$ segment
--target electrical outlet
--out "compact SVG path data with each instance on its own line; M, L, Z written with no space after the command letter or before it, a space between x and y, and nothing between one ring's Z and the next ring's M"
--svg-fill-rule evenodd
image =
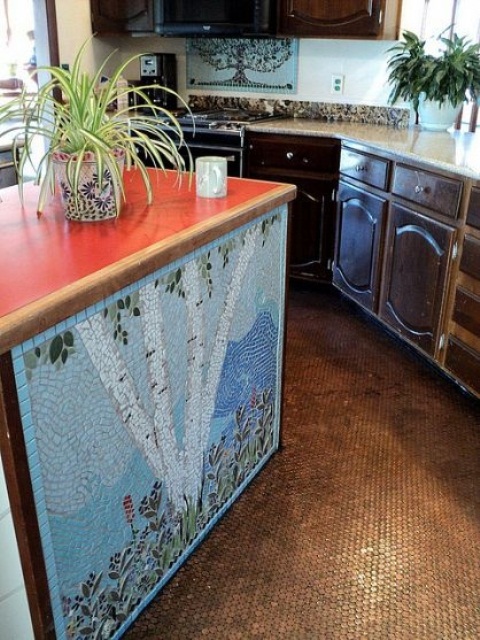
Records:
M344 88L344 75L338 74L333 74L331 77L331 94L343 94Z

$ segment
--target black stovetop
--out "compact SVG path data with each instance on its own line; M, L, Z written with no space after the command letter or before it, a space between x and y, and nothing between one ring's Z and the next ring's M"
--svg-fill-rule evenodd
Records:
M272 114L265 112L257 112L234 108L230 109L217 109L194 111L190 113L186 110L178 114L177 118L182 125L193 126L200 128L229 128L263 120L282 117L277 114Z

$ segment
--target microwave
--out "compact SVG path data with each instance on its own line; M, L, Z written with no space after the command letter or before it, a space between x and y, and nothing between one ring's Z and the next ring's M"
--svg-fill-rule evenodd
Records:
M156 0L156 34L167 36L188 36L192 37L203 36L261 36L274 35L276 26L275 22L276 18L275 11L276 0Z

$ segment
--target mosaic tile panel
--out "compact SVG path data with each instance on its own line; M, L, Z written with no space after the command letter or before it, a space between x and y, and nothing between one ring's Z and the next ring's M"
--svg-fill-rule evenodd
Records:
M327 122L346 122L383 125L404 128L409 126L410 118L410 113L409 109L388 106L379 106L322 102L267 99L260 98L211 96L206 95L189 95L189 102L190 106L197 109L224 108L240 108L260 112L272 113L292 117L318 119Z
M253 91L263 93L276 92L287 93L296 93L297 84L298 40L289 38L188 38L187 43L187 87L199 89L227 89L233 91Z
M285 273L286 207L279 208L263 218L178 261L16 348L13 353L16 379L58 640L118 638L161 588L278 447Z

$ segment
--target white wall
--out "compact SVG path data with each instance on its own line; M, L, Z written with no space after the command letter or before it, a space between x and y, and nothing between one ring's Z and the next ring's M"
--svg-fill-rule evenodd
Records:
M299 46L298 93L286 96L279 94L234 93L239 96L275 98L288 98L294 100L359 103L375 105L387 105L389 89L386 83L386 51L394 43L382 41L301 39ZM184 96L188 93L185 84L185 40L180 38L170 38L152 37L144 38L111 36L94 39L86 57L90 71L96 68L101 60L114 48L120 47L122 56L138 52L176 52L179 75L179 92ZM61 62L71 63L76 51L91 33L89 0L56 0L60 55ZM345 78L343 95L333 95L330 91L332 74L342 74ZM130 80L138 78L138 64L134 64L128 74ZM215 95L232 95L217 91ZM203 93L198 90L190 93Z

